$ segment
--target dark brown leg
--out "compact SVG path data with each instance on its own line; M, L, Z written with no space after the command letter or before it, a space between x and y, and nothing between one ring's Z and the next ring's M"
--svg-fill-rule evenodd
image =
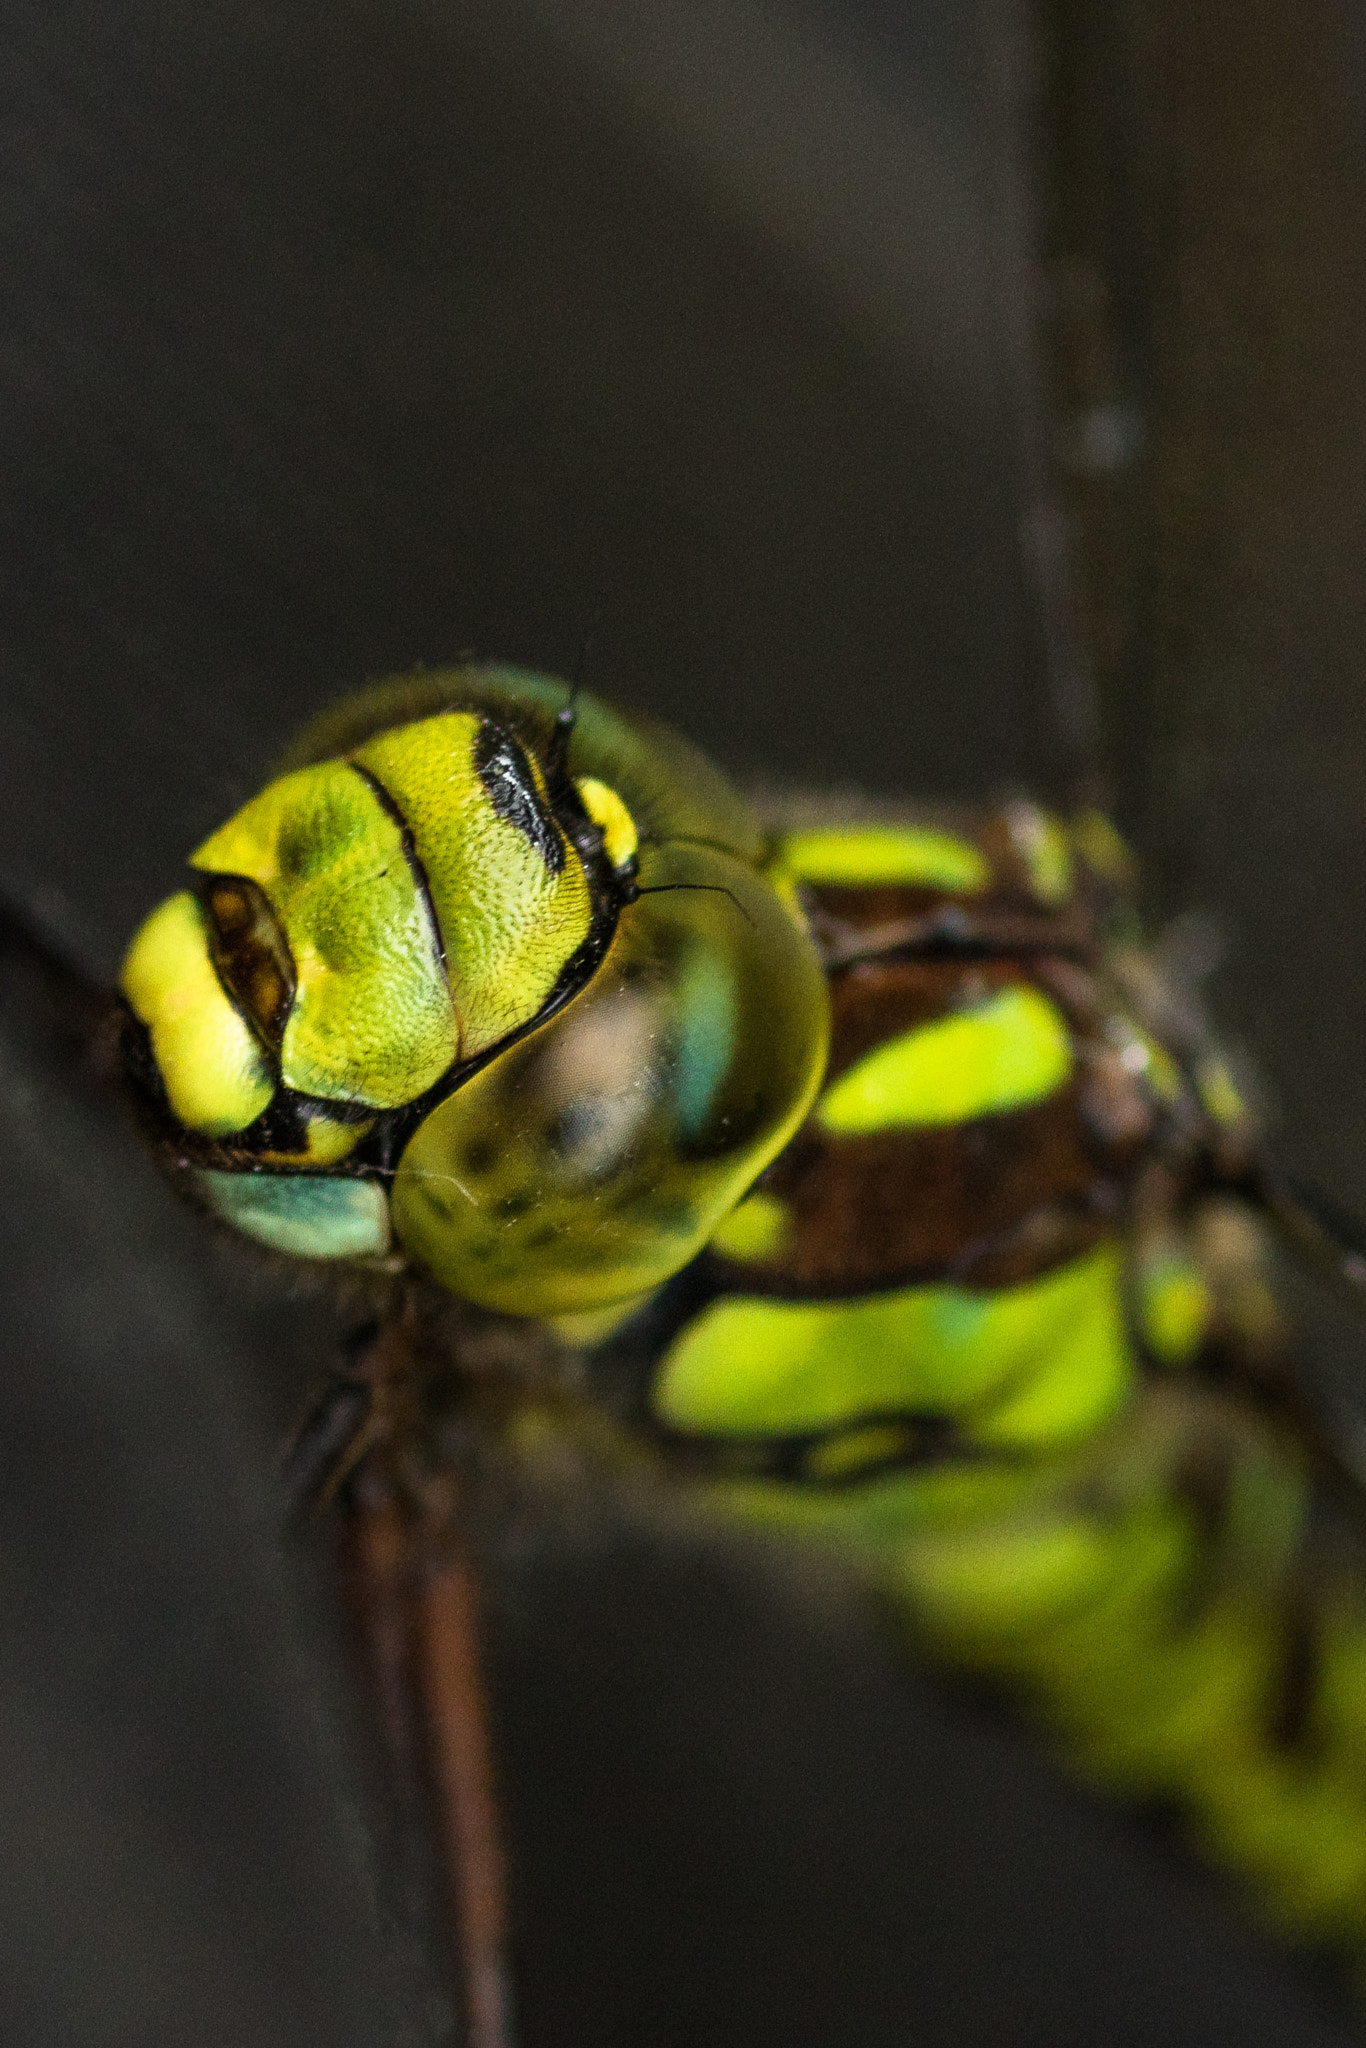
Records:
M506 1871L485 1686L477 1582L461 1533L457 1528L448 1535L442 1564L424 1573L416 1599L415 1679L425 1713L428 1768L437 1833L442 1843L466 1991L470 2048L512 2048Z
M339 1555L353 1634L385 1752L385 1789L393 1830L390 1854L408 1918L422 1919L420 1893L438 1891L447 1926L446 1948L463 1982L467 2048L513 2048L506 1872L483 1665L477 1584L452 1475L446 1474L418 1501L396 1476L412 1405L412 1319L402 1315L387 1323L328 1388L301 1430L291 1462L301 1503L340 1501Z

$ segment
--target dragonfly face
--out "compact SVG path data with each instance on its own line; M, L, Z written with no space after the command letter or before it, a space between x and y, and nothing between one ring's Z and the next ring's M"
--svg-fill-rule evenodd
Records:
M123 966L128 1068L172 1166L206 1207L247 1236L294 1257L408 1264L478 1306L552 1318L628 1305L688 1262L804 1117L823 1070L828 1031L824 976L799 912L764 866L765 846L745 807L723 779L671 733L645 732L589 700L562 721L563 687L502 669L433 676L356 701L303 740L300 760L192 855L193 886L160 904L137 933Z

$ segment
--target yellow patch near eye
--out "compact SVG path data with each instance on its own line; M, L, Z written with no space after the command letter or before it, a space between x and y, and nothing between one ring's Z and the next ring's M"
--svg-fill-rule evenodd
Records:
M868 1053L828 1088L816 1107L816 1120L831 1132L852 1135L887 1129L944 1125L1013 1109L1044 1099L1066 1080L1074 1064L1070 1035L1061 1013L1033 987L1019 985L1004 989L977 1008L939 1019L903 1034Z
M1200 1100L1211 1117L1226 1127L1238 1124L1247 1114L1246 1107L1223 1060L1218 1055L1210 1055L1200 1061L1196 1079Z
M1005 814L1012 842L1029 875L1031 890L1037 900L1050 907L1057 907L1070 895L1073 884L1072 856L1066 835L1059 823L1033 803L1021 802L1010 806Z
M149 1029L153 1052L173 1113L186 1128L220 1138L245 1129L265 1109L274 1091L274 1081L255 1034L226 995L210 960L205 916L196 897L182 891L155 908L135 936L121 971L120 986L135 1014Z
M1144 1262L1138 1276L1139 1311L1144 1339L1155 1356L1167 1366L1187 1364L1198 1353L1211 1319L1212 1305L1209 1287L1194 1260L1178 1241L1166 1241Z
M710 1241L711 1248L726 1258L741 1263L762 1261L778 1254L783 1248L790 1232L792 1219L789 1206L779 1198L762 1191L754 1191L721 1224Z
M990 865L978 848L966 839L942 831L913 827L873 827L797 833L781 841L781 862L796 879L817 886L918 885L971 894L986 887L991 877Z
M270 785L198 849L191 864L206 871L250 877L268 897L297 969L298 986L281 1042L281 1069L286 1084L308 1095L391 1108L413 1099L440 1077L457 1053L457 1027L430 912L411 875L400 828L359 775L343 763L330 762L299 770Z
M604 849L613 868L625 868L638 854L639 840L635 823L626 805L613 789L594 778L584 777L576 779L575 787L587 815L602 832Z
M302 1147L293 1151L266 1150L260 1155L264 1163L294 1168L332 1166L348 1156L373 1127L373 1118L357 1122L344 1122L325 1116L313 1115L305 1122Z
M319 1166L333 1165L348 1155L373 1126L373 1120L346 1123L327 1117L312 1117L306 1123L307 1156L310 1163Z

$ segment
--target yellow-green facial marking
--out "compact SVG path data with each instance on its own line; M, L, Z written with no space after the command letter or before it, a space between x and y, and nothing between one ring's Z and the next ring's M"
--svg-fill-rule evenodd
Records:
M275 1084L255 1033L229 1000L210 961L204 915L197 898L184 891L161 904L142 925L125 960L119 984L135 1015L149 1030L153 1050L173 1112L187 1128L210 1137L224 1137L245 1129L267 1107Z
M460 711L381 734L358 750L353 760L377 782L408 825L443 941L462 1058L478 1053L535 1017L591 928L592 904L583 866L551 814L541 772L513 739L474 713Z
M308 1095L392 1108L412 1099L438 1079L457 1054L458 1034L431 914L410 869L400 827L361 776L343 762L305 768L272 784L197 850L191 864L202 872L245 876L258 884L272 905L294 961L298 986L280 1044L280 1071L286 1085Z
M1045 1099L1069 1077L1074 1060L1066 1022L1055 1006L1030 985L1005 988L975 1008L922 1025L875 1048L843 1073L824 1093L815 1110L818 1121L829 1131L851 1135L886 1129L944 1125L1017 1108Z
M125 992L149 1030L172 1107L188 1127L214 1136L239 1131L266 1105L272 1092L267 1054L277 1040L280 1079L301 1095L389 1110L416 1099L460 1059L478 1054L535 1018L592 928L592 901L582 863L553 817L541 772L511 737L477 712L458 712L379 734L348 760L312 764L274 782L199 848L191 865L210 878L207 916L222 902L227 930L213 929L188 895L154 915L135 944L124 977ZM270 954L258 942L255 987L269 986L276 1003L264 1006L216 973L211 958L227 955L251 921L251 903L259 905L283 963L272 979ZM605 835L625 860L634 849L630 813L606 785L597 785ZM309 1161L325 1164L349 1151L356 1138L319 1131L310 1135Z
M264 1163L299 1168L322 1168L336 1165L347 1157L373 1128L374 1119L368 1118L355 1122L344 1122L317 1112L311 1107L303 1122L302 1144L293 1150L265 1149L261 1156Z

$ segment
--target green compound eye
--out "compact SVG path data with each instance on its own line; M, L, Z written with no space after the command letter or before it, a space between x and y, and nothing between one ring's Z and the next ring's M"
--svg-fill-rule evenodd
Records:
M829 1025L824 977L802 920L763 873L764 844L744 805L714 769L675 735L581 701L565 759L562 684L508 670L465 670L389 685L340 707L303 741L292 765L192 856L199 886L156 910L133 941L120 984L136 1025L129 1064L178 1167L190 1170L202 1201L237 1230L290 1256L342 1260L399 1256L468 1301L540 1318L590 1314L645 1294L691 1258L807 1113L823 1070Z
M819 1080L825 1053L825 993L816 959L783 903L760 876L731 856L691 846L656 857L646 869L646 888L664 886L623 910L611 951L591 983L561 1014L489 1065L429 1116L403 1154L393 1192L394 1225L401 1242L453 1292L486 1306L547 1316L586 1311L644 1293L687 1262L799 1122Z

